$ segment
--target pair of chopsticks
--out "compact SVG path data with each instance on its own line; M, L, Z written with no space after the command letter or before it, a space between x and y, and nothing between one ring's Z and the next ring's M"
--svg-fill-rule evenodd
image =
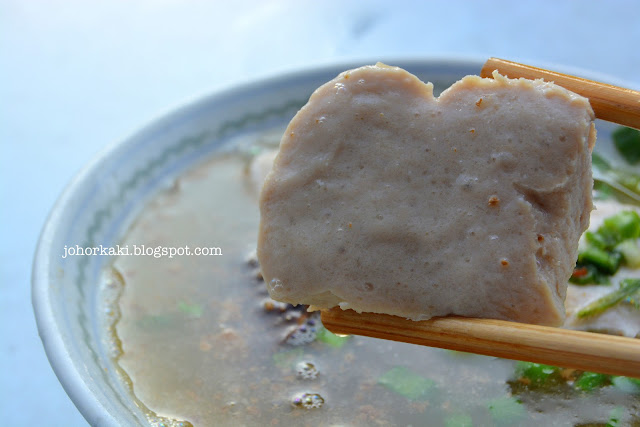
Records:
M413 321L385 314L362 313L335 308L328 310L323 310L321 316L324 327L337 334L353 334L461 351L615 375L622 375L640 378L640 339L622 337L498 320L449 316L420 321ZM545 79L588 98L597 118L640 129L640 92L635 91L491 57L484 65L480 75L484 77L491 77L494 70L510 78Z
M500 74L510 78L542 79L556 84L576 93L588 98L596 117L603 120L613 122L621 125L640 129L640 92L569 75L491 57L484 65L481 70L480 77L491 78L493 70L497 70Z

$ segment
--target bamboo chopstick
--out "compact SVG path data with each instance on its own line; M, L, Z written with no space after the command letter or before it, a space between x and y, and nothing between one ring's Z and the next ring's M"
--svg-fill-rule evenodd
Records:
M622 375L640 378L640 340L636 339L505 321L501 320L457 317L442 317L418 322L384 314L362 313L334 308L322 311L321 316L324 326L332 332L340 334L353 334L519 360L616 375ZM550 81L588 98L597 118L640 129L640 92L491 57L481 69L481 77L491 77L494 70L510 78L542 79Z
M505 358L527 361L608 374L629 376L640 378L640 340L636 339L491 319L469 318L452 316L435 318L423 321L413 321L392 315L358 312L336 308L322 311L321 318L324 326L335 334L353 334L404 342Z
M640 92L569 75L521 64L514 62L496 58L490 58L483 66L480 75L482 77L491 77L494 70L498 70L501 75L511 78L543 79L556 84L588 98L597 118L635 128L640 130Z

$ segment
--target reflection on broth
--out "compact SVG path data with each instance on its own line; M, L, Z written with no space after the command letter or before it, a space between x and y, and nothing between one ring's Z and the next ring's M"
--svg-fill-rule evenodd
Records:
M506 425L529 426L552 425L640 425L640 384L622 377L586 376L581 372L356 336L338 337L322 327L318 314L269 299L253 252L259 219L255 184L261 165L248 170L246 154L220 154L180 177L172 188L153 198L126 235L122 244L155 247L220 247L223 256L177 256L173 257L125 256L116 258L106 283L110 283L114 356L139 405L145 409L152 425L307 425L311 426L428 425L465 426Z

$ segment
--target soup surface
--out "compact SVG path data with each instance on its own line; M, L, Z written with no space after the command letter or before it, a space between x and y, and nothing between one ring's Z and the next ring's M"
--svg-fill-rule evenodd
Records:
M146 410L151 425L302 425L317 426L424 425L443 426L640 425L640 384L626 378L583 374L582 372L356 336L339 337L323 329L318 315L269 299L253 253L259 220L256 183L261 175L259 164L251 168L245 152L218 154L177 179L174 185L149 202L120 244L150 253L159 248L189 249L193 255L145 255L117 257L108 276L122 287L117 303L120 315L111 328L120 345L115 359L138 404ZM196 249L209 254L195 256ZM620 206L608 205L614 211Z

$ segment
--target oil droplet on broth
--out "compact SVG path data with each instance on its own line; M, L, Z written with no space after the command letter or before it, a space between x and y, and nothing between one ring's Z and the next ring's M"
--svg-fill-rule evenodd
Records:
M297 408L307 409L314 409L321 408L325 401L323 397L319 394L315 393L303 393L293 397L292 402L293 406Z
M317 332L317 327L320 321L319 312L316 312L309 315L307 319L294 327L287 335L284 340L285 343L294 346L306 345L316 340Z
M296 367L296 373L298 378L306 380L313 380L317 378L319 372L314 364L309 362L300 362Z

